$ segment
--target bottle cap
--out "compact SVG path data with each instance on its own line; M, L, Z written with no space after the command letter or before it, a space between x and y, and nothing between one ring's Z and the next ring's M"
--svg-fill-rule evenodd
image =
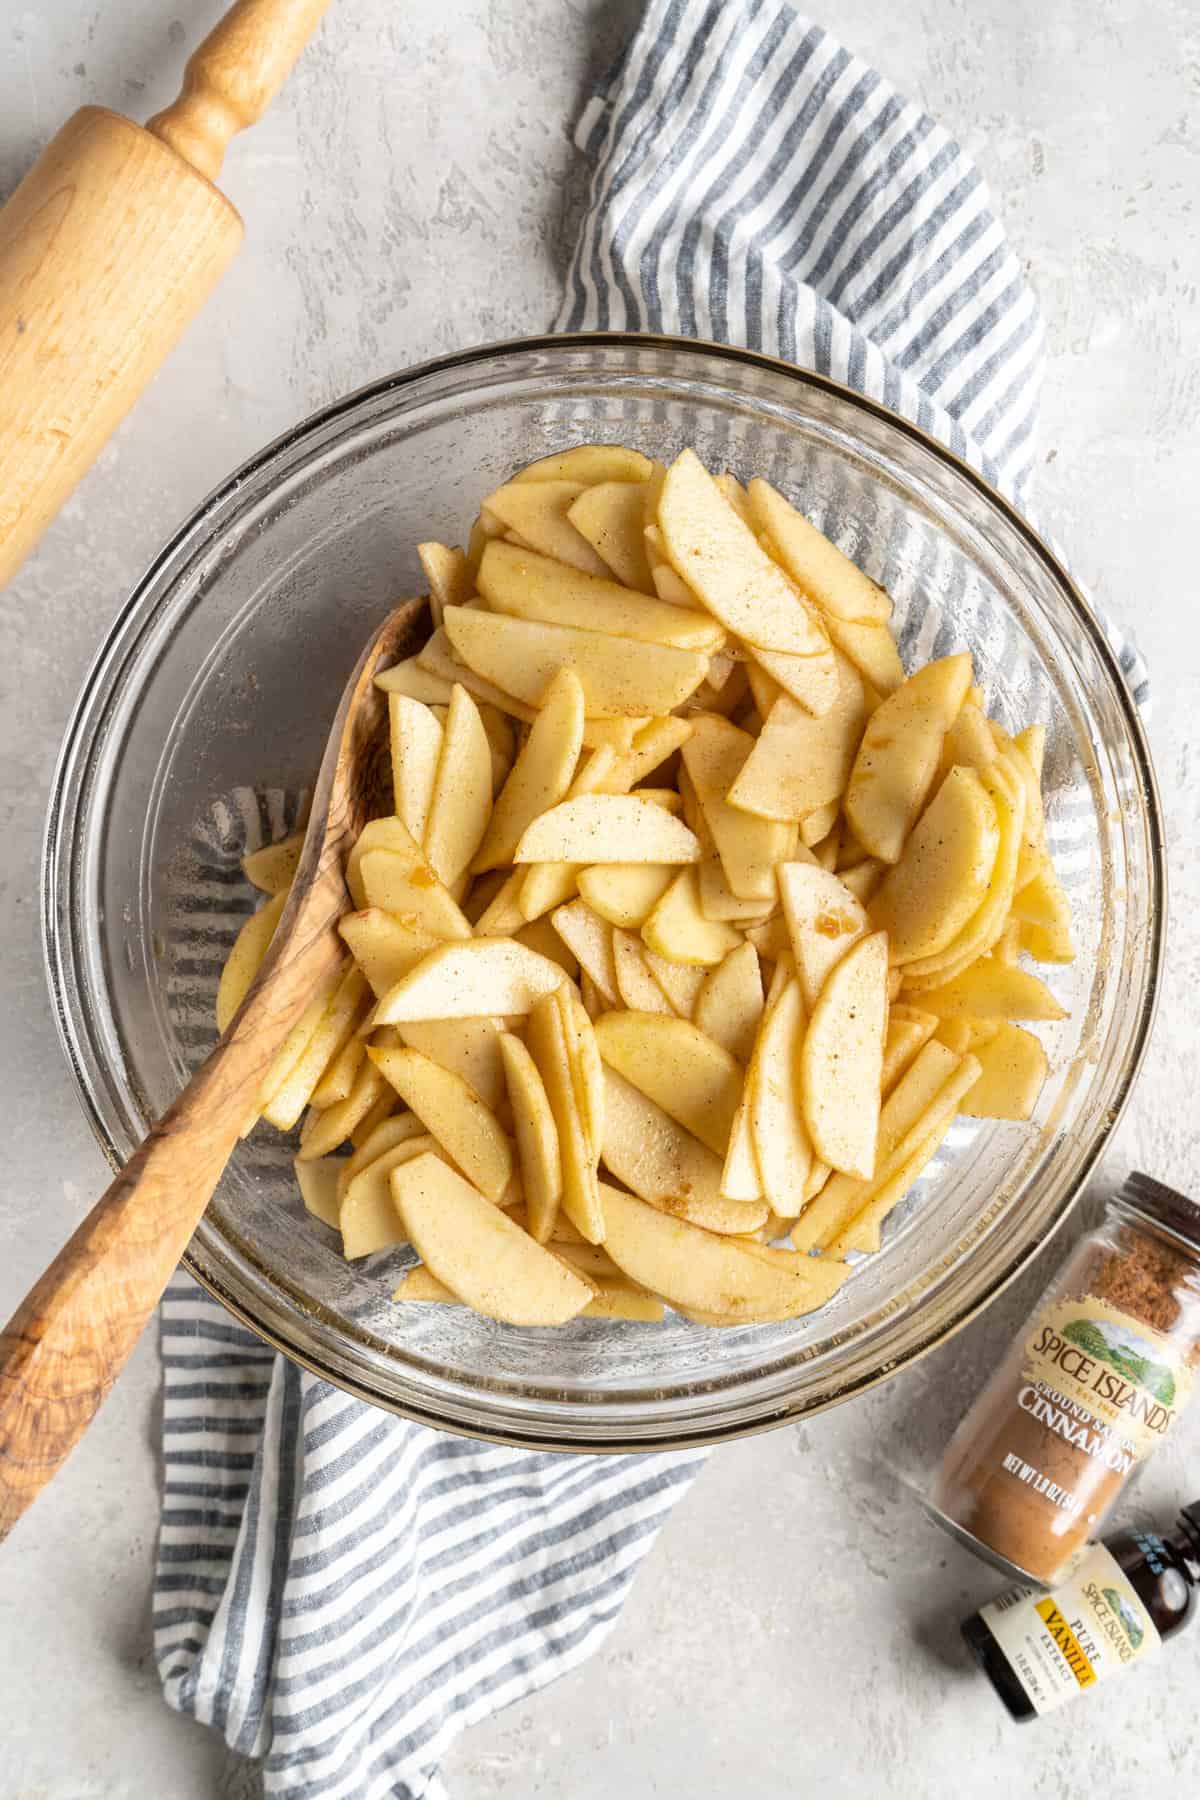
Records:
M1168 1232L1194 1252L1200 1253L1200 1205L1176 1190L1137 1170L1128 1176L1114 1197L1116 1202L1137 1213L1151 1223Z

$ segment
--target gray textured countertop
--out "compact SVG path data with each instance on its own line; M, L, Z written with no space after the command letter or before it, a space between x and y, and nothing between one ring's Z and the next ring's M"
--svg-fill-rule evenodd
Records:
M566 133L591 70L602 67L638 10L622 0L342 0L269 118L233 147L222 181L247 218L248 244L223 287L8 594L0 619L3 868L0 991L8 1175L0 1204L0 1316L6 1314L105 1178L70 1088L45 1000L35 900L45 800L57 745L85 669L115 608L170 527L233 465L310 409L388 369L469 342L541 328L551 316L584 185ZM973 1797L1084 1792L1102 1766L1105 1791L1176 1800L1200 1791L1200 1741L1193 1727L1200 1632L1071 1717L1015 1729L957 1649L957 1619L995 1588L989 1573L927 1527L891 1468L933 1456L1041 1278L1036 1271L970 1331L888 1388L808 1424L721 1451L668 1529L603 1653L548 1692L472 1732L451 1755L446 1778L456 1800L503 1794L559 1800L670 1795L931 1797L967 1787ZM1086 583L1134 622L1157 684L1151 730L1168 818L1173 888L1169 972L1152 1052L1100 1185L1135 1162L1184 1185L1197 1183L1196 997L1200 984L1199 630L1189 532L1200 490L1200 225L1200 16L1193 0L924 0L918 9L844 0L824 21L942 119L978 158L1043 303L1051 337L1038 501ZM0 1789L6 1800L189 1800L253 1793L250 1773L162 1705L148 1651L148 1591L155 1524L156 1358L146 1343L80 1453L0 1555ZM0 190L3 194L74 106L96 100L144 117L170 96L184 53L221 9L216 1L112 0L106 5L0 4ZM1147 1518L1200 1491L1200 1417L1193 1417L1146 1476L1133 1511Z

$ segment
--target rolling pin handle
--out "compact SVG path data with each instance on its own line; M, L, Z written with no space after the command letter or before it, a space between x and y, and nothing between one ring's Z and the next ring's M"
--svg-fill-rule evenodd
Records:
M219 174L228 144L237 132L258 120L283 83L328 6L330 0L238 0L188 60L179 97L169 107L149 120L146 127L211 182Z

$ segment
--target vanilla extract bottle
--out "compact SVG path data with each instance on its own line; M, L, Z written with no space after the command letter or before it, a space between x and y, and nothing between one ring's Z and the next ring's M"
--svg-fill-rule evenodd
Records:
M1200 1573L1200 1500L1182 1509L1175 1531L1164 1535L1130 1529L1113 1532L1088 1548L1065 1582L1053 1589L1014 1586L962 1624L962 1635L1012 1717L1023 1722L1051 1711L1154 1653L1163 1641L1178 1632L1193 1616Z

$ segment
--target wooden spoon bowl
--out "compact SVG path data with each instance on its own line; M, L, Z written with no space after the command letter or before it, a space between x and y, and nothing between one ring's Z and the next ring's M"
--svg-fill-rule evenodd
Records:
M0 1540L56 1471L90 1422L127 1360L202 1216L235 1147L261 1080L312 995L346 958L336 923L351 904L343 873L345 855L368 819L391 810L386 696L373 684L376 672L416 650L429 627L426 602L408 599L395 608L370 640L344 689L321 762L309 822L291 893L262 967L227 1032L31 1290L0 1335Z

